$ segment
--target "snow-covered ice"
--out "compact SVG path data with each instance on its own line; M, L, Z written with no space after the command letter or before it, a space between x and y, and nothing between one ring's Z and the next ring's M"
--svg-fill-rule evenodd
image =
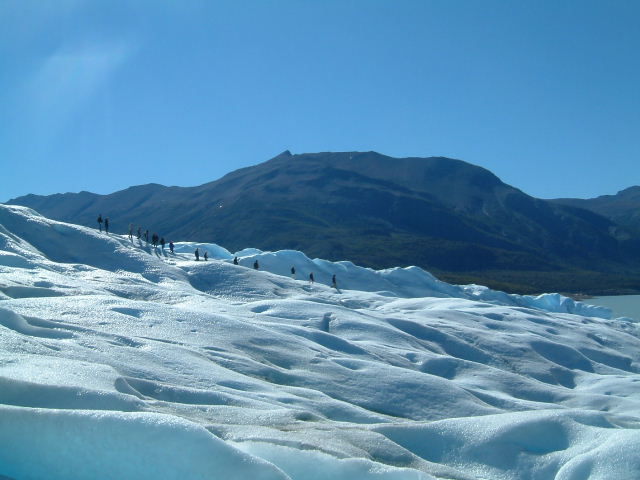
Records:
M610 311L553 294L535 297L510 295L475 285L448 285L416 266L375 271L349 263L310 259L298 251L262 252L253 248L234 253L212 244L176 243L175 255L134 239L50 220L24 207L0 205L0 478L21 479L131 478L140 479L441 479L630 480L640 478L640 343L638 322L628 318L610 318ZM194 261L194 248L208 252L210 261ZM330 287L335 273L338 288Z

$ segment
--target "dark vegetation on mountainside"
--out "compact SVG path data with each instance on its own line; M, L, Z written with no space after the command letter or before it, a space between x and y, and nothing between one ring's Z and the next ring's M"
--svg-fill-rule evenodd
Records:
M615 195L605 195L590 199L577 199L565 198L550 200L558 204L573 206L589 210L606 217L618 224L633 230L636 234L640 232L640 186L633 186L619 192Z
M30 207L51 218L95 227L97 213L110 216L113 231L124 233L130 221L174 241L214 242L234 251L250 246L266 250L297 249L312 257L345 260L375 268L417 265L452 283L479 283L511 292L530 293L549 291L576 292L595 294L640 292L640 235L634 223L620 220L617 209L605 210L587 207L571 200L540 200L502 182L488 170L457 160L440 157L422 158L392 158L373 152L320 153L295 155L285 152L267 162L233 172L216 181L196 187L167 187L155 184L136 186L106 196L86 192L44 196L28 195L8 202ZM628 217L637 219L637 212L630 207Z

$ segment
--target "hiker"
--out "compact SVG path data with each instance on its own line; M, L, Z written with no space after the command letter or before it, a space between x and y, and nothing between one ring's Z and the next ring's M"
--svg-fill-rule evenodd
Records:
M254 266L254 269L258 270L259 268L259 264L257 259L254 263L253 268Z
M312 271L309 275L309 280L312 285L314 282L314 276Z
M166 243L164 238L163 236L160 240L160 244L161 244L162 251L164 251L165 245Z
M208 253L205 249L204 254L204 261L207 261L208 259Z
M157 246L159 238L157 234L158 233L153 233L152 238L152 246L153 244L154 248L157 248Z
M196 248L195 253L194 251L196 261L199 261L199 250L200 249Z
M291 267L291 272L292 278L296 279L295 278L295 275L296 271L294 266Z
M173 255L174 253L174 243L171 241L169 244L170 251Z
M145 231L144 237L145 235L145 241L148 246L149 238L149 233L148 229L146 230Z
M133 229L134 227L132 223L129 223L129 235L128 235L130 240L134 239L133 238Z
M100 232L102 232L102 225L103 221L102 216L103 215L99 214L97 221L99 225Z
M105 233L108 234L109 228L109 219L107 218L104 219Z
M141 232L141 228L142 227L138 226L137 233L137 239L140 240L141 238L142 233Z
M337 285L336 276L335 273L332 277L332 287L336 288L337 290Z
M234 265L238 265L239 264L238 257L236 256L233 261Z

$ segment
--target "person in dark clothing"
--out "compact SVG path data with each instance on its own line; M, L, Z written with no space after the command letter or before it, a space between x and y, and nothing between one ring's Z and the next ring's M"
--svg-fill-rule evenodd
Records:
M160 244L161 244L162 251L164 251L165 245L166 243L164 238L163 236L160 240Z
M207 261L208 259L208 253L205 249L204 254L204 261Z
M145 241L148 245L149 239L149 231L147 230L145 230L145 235L144 233L145 239Z
M309 275L309 280L312 285L314 282L314 275L312 271Z
M196 248L195 253L194 251L196 261L199 261L199 250L200 249Z
M296 271L294 266L291 267L291 272L292 278L295 278L295 275Z
M239 264L238 257L236 256L233 261L234 265L238 265Z
M109 229L109 219L107 218L105 218L104 223L105 229L105 233L107 233L108 235Z
M141 232L141 228L142 227L138 226L137 233L137 237L140 241L142 233Z
M174 253L174 245L172 241L169 244L170 251L173 255Z
M100 213L97 219L98 225L99 223L99 229L101 233L102 231L102 225L103 221L102 216Z
M259 264L257 259L254 263L253 268L254 266L254 269L258 270L259 268Z
M130 223L129 226L129 234L128 236L131 241L133 238L133 229L134 227L132 223Z
M332 287L336 288L337 290L337 285L336 276L335 273L332 277Z
M158 242L159 238L157 234L158 233L153 233L152 238L152 244L156 249Z

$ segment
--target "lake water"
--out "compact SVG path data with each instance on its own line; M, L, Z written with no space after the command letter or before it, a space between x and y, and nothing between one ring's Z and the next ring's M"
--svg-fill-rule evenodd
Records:
M640 295L625 295L623 296L607 296L584 300L584 303L595 305L604 306L612 309L613 313L612 318L620 317L624 316L640 320Z

